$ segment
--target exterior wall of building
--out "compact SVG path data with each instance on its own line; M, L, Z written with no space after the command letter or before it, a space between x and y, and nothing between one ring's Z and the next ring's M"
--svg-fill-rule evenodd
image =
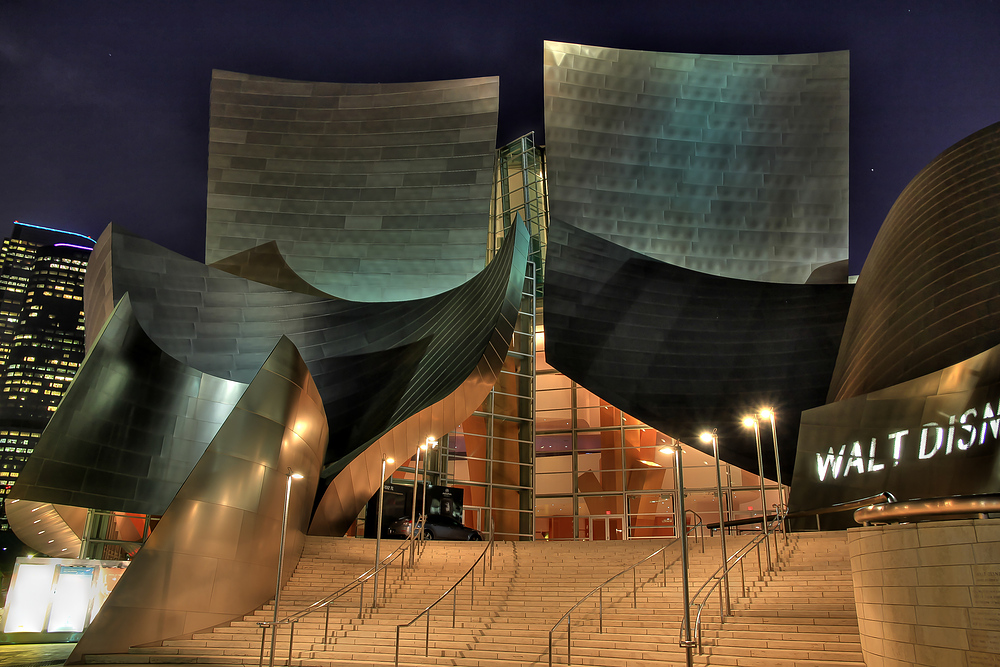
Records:
M805 283L817 269L840 262L839 271L821 270L825 281L847 281L849 52L761 56L741 56L643 52L546 41L544 55L546 144L552 216L627 248L665 262L719 276L775 282Z
M894 667L958 665L976 666L996 664L1000 644L1000 521L981 519L860 527L848 531L857 612L865 662L868 667Z
M378 84L344 84L290 81L215 70L212 81L206 256L208 264L272 240L295 272L312 285L329 294L357 301L405 300L439 293L469 280L484 267L500 84L496 77L420 83Z
M1000 196L996 175L1000 170L1000 122L968 136L938 156L907 185L886 217L859 277L828 397L830 403L891 386L944 368L1000 344L1000 311L995 306L1000 264L995 260L1000 249L1000 226L996 225Z

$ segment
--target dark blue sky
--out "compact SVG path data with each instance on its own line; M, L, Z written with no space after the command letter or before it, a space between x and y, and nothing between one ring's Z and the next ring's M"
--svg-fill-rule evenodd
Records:
M0 233L15 219L97 235L111 220L191 257L202 259L206 192L209 83L213 67L286 78L347 82L405 81L498 75L501 81L500 144L531 130L542 133L542 40L548 39L630 49L708 53L785 53L849 49L851 53L851 272L858 272L878 228L899 192L924 165L953 143L1000 118L1000 6L999 2L859 1L823 2L690 0L643 2L447 2L276 2L216 0L152 2L2 0L0 8Z

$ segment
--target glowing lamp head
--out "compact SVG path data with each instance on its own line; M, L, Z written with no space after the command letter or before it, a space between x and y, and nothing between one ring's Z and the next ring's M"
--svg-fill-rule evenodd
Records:
M390 457L391 458L387 458L383 461L387 464L394 464L394 459Z
M302 479L305 477L301 473L295 472L291 474L291 478L297 480Z
M418 448L422 451L426 452L428 450L428 446L427 444L423 444Z
M772 419L774 416L773 410L769 408L762 408L759 412L759 416L763 419Z
M749 428L753 428L756 423L755 417L751 416L745 416L742 421L742 426Z
M665 446L661 448L660 447L659 452L665 454L670 455L674 453L674 451L673 447L669 446Z
M708 432L704 432L700 434L700 438L702 442L709 443L713 442L713 434Z

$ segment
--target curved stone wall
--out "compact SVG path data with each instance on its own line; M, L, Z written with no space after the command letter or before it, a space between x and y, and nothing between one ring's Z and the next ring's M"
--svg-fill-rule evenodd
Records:
M500 83L496 77L416 83L348 84L292 81L214 70L211 93L206 261L210 263L274 240L291 268L310 284L327 293L358 301L381 301L411 299L439 293L471 279L485 263Z
M858 622L865 664L889 667L940 667L944 665L996 665L1000 641L1000 526L996 520L981 519L860 527L848 531Z
M849 52L759 56L706 55L633 51L545 41L545 139L552 216L622 246L672 264L720 276L775 282L804 283L817 268L848 258L848 162ZM828 280L847 282L845 263Z
M823 403L852 292L851 285L787 285L746 281L712 276L655 260L556 220L550 225L544 315L547 361L555 368L610 403L651 426L689 444L697 444L697 434L717 427L723 459L749 471L758 468L752 433L740 425L741 416L767 405L776 409L783 477L791 480L800 412ZM773 457L764 455L765 473L773 479Z
M1000 344L1000 310L996 305L997 286L1000 282L1000 227L997 223L1000 197L1000 122L973 134L938 156L911 181L893 206L881 228L859 277L828 397L833 402L881 389L939 370Z

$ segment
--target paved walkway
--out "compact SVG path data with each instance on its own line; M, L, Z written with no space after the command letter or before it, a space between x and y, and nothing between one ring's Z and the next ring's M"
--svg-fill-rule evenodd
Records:
M36 665L62 665L75 647L76 643L58 643L56 644L14 644L0 645L0 667L24 667Z

